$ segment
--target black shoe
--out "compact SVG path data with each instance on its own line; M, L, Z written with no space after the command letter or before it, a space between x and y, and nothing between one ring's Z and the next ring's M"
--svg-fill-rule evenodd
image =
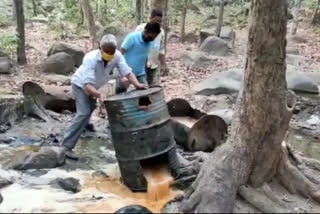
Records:
M94 125L89 123L89 124L86 125L85 129L91 132L96 132Z
M76 160L75 161L79 160L79 156L76 155L73 151L68 148L64 147L65 151L65 153L66 157L72 160Z

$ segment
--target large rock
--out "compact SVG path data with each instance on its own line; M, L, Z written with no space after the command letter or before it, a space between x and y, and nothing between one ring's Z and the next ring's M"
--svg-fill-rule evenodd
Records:
M200 95L211 96L209 95L228 94L237 93L240 89L241 86L242 70L238 69L233 69L219 74L217 74L213 75L197 84L192 90L194 94Z
M307 40L306 39L296 35L289 35L287 39L288 39L289 43L291 43L291 42L296 44L300 44L307 43Z
M13 64L10 58L6 56L2 57L0 57L0 74L9 74L13 72L14 72Z
M182 57L181 60L183 64L188 66L192 69L201 68L206 67L210 65L212 60L211 59L208 55L202 52L196 51L186 51L182 53Z
M299 51L298 48L290 46L287 46L286 51L287 54L295 55L299 55Z
M297 67L306 64L307 58L303 56L292 54L287 54L287 56L286 60L287 64L292 65Z
M79 67L82 63L83 58L85 54L82 50L74 46L64 43L57 43L53 45L48 52L48 56L54 55L54 54L62 52L66 53L73 57L74 62L75 66Z
M0 176L0 189L10 185L14 183L13 182L8 180L4 178L1 178Z
M49 83L49 84L54 83L58 83L62 85L71 85L71 78L72 77L63 75L55 74L48 74L50 75L46 75L45 78Z
M320 72L309 72L311 73L306 73L306 75L312 79L316 84L320 86Z
M47 73L54 73L58 74L67 75L73 73L75 67L75 63L73 57L70 55L66 53L62 52L58 53L57 53L48 57L42 65L42 72Z
M224 40L220 38L214 36L210 36L204 41L200 48L201 51L208 53L212 55L219 56L226 56L229 50L228 43Z
M4 152L0 155L6 156L7 162L3 164L6 168L18 170L39 169L55 168L60 166L64 164L65 160L65 153L63 148L57 147L49 147L27 146L23 146L25 147L20 147L14 151L10 151Z
M230 26L223 26L221 30L220 37L221 38L229 42L230 46L232 47L234 43L236 38L236 34ZM202 44L208 37L216 35L215 34L215 28L209 28L207 29L202 29L200 32L200 44Z
M319 89L317 83L312 79L305 73L295 71L297 72L287 72L287 80L288 88L291 89L296 92L302 92L306 93L319 94Z
M225 121L228 126L232 125L231 124L234 112L232 109L221 109L217 110L214 110L208 113L210 115L215 115L220 117Z
M118 45L118 48L120 48L122 43L126 36L129 32L129 31L123 29L125 28L118 27L122 25L120 24L112 24L103 28L98 32L98 36L99 40L105 35L108 34L112 34L116 37Z

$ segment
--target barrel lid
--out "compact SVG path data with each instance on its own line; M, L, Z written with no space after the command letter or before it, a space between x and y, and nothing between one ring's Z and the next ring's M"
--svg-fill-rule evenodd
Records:
M106 101L117 101L121 100L132 99L140 97L147 96L151 94L156 93L162 90L162 88L157 86L158 87L152 87L147 89L139 90L134 90L126 92L112 96L107 98Z

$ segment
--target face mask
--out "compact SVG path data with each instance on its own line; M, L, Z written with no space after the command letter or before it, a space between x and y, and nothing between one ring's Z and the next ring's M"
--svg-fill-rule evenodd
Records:
M143 34L143 39L145 43L147 43L153 41L154 39L149 37L145 37Z
M102 51L102 59L106 61L111 61L114 57L114 55L111 55L106 53Z

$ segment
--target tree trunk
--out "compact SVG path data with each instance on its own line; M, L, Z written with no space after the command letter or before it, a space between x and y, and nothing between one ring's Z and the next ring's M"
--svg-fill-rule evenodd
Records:
M185 33L185 27L186 19L188 4L189 0L184 0L184 4L182 14L181 20L182 18L181 25L180 35L182 43L184 43Z
M291 28L291 34L294 35L296 34L299 23L299 9L301 8L301 4L302 0L295 0L295 2L293 12L294 19L293 20Z
M145 19L145 9L144 8L145 4L144 0L141 0L141 23L142 23L146 22L144 21Z
M82 4L81 0L78 0L79 6L80 20L78 24L79 25L83 25L84 23L84 13Z
M225 2L224 0L220 0L219 12L217 25L215 33L215 34L218 38L220 35L223 23L224 8Z
M33 14L33 16L37 16L38 15L37 12L37 7L36 0L32 0Z
M290 165L282 143L285 137L295 103L294 95L287 92L286 77L286 40L287 18L287 0L253 0L251 7L247 57L243 82L237 102L231 130L231 135L226 143L216 149L205 162L196 180L193 184L183 203L182 210L186 212L209 213L232 213L239 186L247 184L260 188L265 182L269 182L273 177L277 176L294 179L300 176L296 173L288 174L289 168L285 167ZM313 197L318 195L313 192L313 188L307 188Z
M164 16L164 23L165 39L165 53L167 50L167 40L169 29L169 10L168 12L169 7L168 9L169 4L169 0L165 0Z
M318 17L318 13L320 5L320 0L318 0L316 8L313 14L312 21L311 23L315 25L317 22Z
M153 9L158 9L163 10L165 6L165 0L153 0Z
M96 48L97 44L97 38L95 25L94 18L91 7L89 1L90 0L80 0L82 1L82 5L84 12L85 15L87 19L87 23L91 39L92 47L92 48Z
M25 30L24 26L25 22L24 18L23 1L24 0L14 0L14 4L16 17L17 25L17 33L19 41L18 40L17 53L17 60L20 65L26 64L25 44Z
M141 22L142 18L141 10L142 4L142 0L136 0L136 21L138 26Z
M150 14L150 7L149 2L150 4L149 0L145 0L145 9L147 14Z

